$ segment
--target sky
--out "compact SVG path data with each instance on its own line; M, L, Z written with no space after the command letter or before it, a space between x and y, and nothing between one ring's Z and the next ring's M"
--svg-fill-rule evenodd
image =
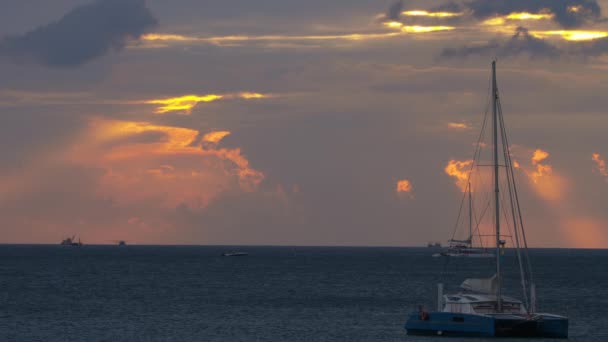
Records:
M473 0L453 1L311 0L303 2L276 0L147 0L2 0L0 19L0 243L54 243L75 234L86 243L103 244L122 239L134 244L422 246L431 241L446 242L453 235L471 161L487 107L491 60L497 59L500 99L509 135L528 242L533 247L608 248L608 170L607 99L608 71L608 0ZM481 188L473 187L474 197L483 199Z

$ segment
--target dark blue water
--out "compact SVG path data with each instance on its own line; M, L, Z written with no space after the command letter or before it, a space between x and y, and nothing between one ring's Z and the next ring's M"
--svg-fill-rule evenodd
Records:
M488 261L470 260L451 260L447 266L444 260L429 257L433 250L425 248L363 248L239 247L251 254L246 257L220 257L221 252L233 249L218 247L86 246L79 248L52 246L0 246L0 341L439 341L458 341L462 339L406 336L403 326L408 313L421 303L434 306L436 283L442 281L454 288L465 276L490 275ZM570 341L608 341L608 250L532 250L540 310L570 316ZM510 266L505 285L518 297L516 270ZM514 265L512 256L506 255L506 262Z

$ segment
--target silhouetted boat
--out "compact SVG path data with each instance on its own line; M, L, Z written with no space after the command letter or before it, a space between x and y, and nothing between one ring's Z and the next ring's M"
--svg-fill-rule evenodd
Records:
M473 246L474 233L478 231L478 227L473 228L473 211L472 198L471 183L469 182L467 187L468 207L468 235L466 239L460 240L452 238L448 242L449 244L447 248L438 253L431 255L434 257L462 257L485 258L491 258L495 255L486 248ZM479 238L481 244L481 235ZM461 216L459 213L459 219Z
M80 237L77 242L75 239L75 235L67 238L61 241L60 245L67 246L81 246L84 244L80 241Z
M495 274L489 278L467 279L460 285L460 291L454 294L443 295L443 284L438 284L437 311L428 312L421 306L410 315L405 325L408 334L412 335L506 337L523 337L568 338L568 318L553 314L536 312L536 292L532 277L532 270L527 251L527 243L515 181L512 161L496 84L496 62L493 60L491 94L492 114L493 190L493 198L488 201L494 211L492 218L495 232L492 236L495 240ZM503 268L502 255L506 242L501 234L502 208L501 199L505 201L510 212L505 214L504 222L510 229L515 242L515 251L519 267L523 297L522 301L503 295ZM505 188L503 197L499 196L500 187L499 176L499 167L504 167ZM474 160L478 164L478 152L481 145L481 135ZM503 157L499 162L499 140Z

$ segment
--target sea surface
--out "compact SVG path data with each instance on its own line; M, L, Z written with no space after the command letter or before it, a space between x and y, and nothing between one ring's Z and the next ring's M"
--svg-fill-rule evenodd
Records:
M436 299L436 283L441 282L454 289L465 277L492 275L490 260L477 260L432 258L433 248L252 247L188 246L86 246L81 247L2 245L0 249L0 341L317 341L459 341L468 339L456 338L407 336L403 326L407 316L421 303L433 309ZM531 253L540 311L567 315L570 319L570 341L608 341L608 250L533 249ZM519 297L519 284L514 256L508 253L505 257L507 293ZM233 250L249 252L246 257L222 257L220 253ZM478 338L467 341L486 341Z

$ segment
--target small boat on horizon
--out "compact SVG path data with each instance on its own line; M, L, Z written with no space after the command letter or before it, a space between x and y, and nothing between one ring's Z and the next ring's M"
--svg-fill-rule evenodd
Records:
M434 257L461 257L484 258L493 258L494 254L487 249L481 246L479 247L474 246L473 240L475 232L479 233L479 224L477 221L477 225L474 230L472 197L471 184L469 181L467 186L468 208L468 235L466 239L457 240L453 238L448 241L449 244L447 248L438 253L431 255ZM482 239L481 234L478 234L480 243ZM459 214L459 218L463 215ZM456 226L458 228L458 221Z
M74 236L65 238L60 244L60 245L65 246L82 246L83 244L80 239L79 237L77 242L75 234Z
M220 255L223 256L230 257L237 256L248 256L248 253L246 252L233 251L231 252L225 252Z

